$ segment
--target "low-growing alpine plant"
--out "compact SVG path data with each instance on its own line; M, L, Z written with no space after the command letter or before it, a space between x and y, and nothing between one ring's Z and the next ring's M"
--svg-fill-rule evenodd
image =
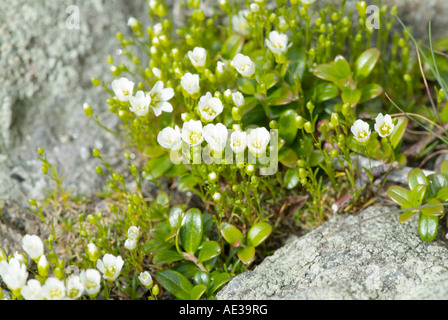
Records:
M124 136L129 149L123 154L129 165L126 174L117 172L96 148L92 153L101 163L95 171L106 178L107 188L102 194L110 206L98 212L81 212L75 221L60 219L63 233L55 220L48 221L48 202L30 199L31 211L47 225L49 235L45 241L30 235L23 237L23 253L0 254L0 275L8 290L6 296L13 299L157 299L174 297L178 299L213 299L223 285L269 253L268 244L272 234L282 234L278 228L287 214L305 228L320 222L335 212L352 211L368 202L379 186L373 182L379 177L370 164L373 159L382 161L386 168L407 162L400 148L409 122L405 112L412 110L420 83L415 75L417 63L409 55L409 33L392 33L395 9L378 3L381 17L379 29L369 28L366 2L358 1L355 12L349 12L343 0L339 6L320 6L312 0L240 1L220 0L213 4L212 16L206 16L199 0L181 1L187 20L179 26L173 21L165 2L152 0L148 2L151 25L146 28L132 16L128 22L130 36L117 32L121 55L107 57L113 80L91 79L94 85L103 87L110 96L106 102L110 111L121 120L118 133L100 122L93 109L87 102L83 106L86 115L107 131ZM404 209L440 201L446 185L435 187L413 170L411 191L392 186L387 194ZM57 183L50 204L63 200L66 207L75 202L64 189L56 167L47 160L44 150L38 149L44 173ZM421 209L420 233L425 241L432 239L434 225L443 212L433 208ZM191 193L199 199L199 205L171 204L172 194ZM143 178L162 189L154 199L147 199ZM393 107L385 97L385 92L406 110L400 114L392 114ZM68 245L63 242L64 233L75 233L77 241ZM356 159L359 155L368 158L369 166L359 168ZM418 211L413 209L400 216L405 220ZM70 257L64 260L57 250L64 250ZM143 165L138 165L130 150L137 154ZM439 176L431 179L440 184Z

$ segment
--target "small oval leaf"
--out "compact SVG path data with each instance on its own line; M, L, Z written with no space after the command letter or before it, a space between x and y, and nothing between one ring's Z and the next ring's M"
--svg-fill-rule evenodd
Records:
M169 263L180 261L184 259L183 255L179 254L177 251L171 250L163 250L159 252L153 257L153 263L157 265L158 265L171 264Z
M380 50L376 48L370 48L363 52L358 58L355 64L355 77L357 81L363 80L369 76L373 70L378 61L381 54Z
M252 263L255 257L255 248L251 246L245 248L241 248L238 252L238 257L241 261L244 264L248 265Z
M193 288L191 292L191 300L199 300L205 292L206 292L207 288L204 284L199 284L194 287Z
M200 210L196 208L192 208L185 213L179 233L183 248L187 253L194 254L197 250L202 240L203 229L202 220L202 215Z
M164 288L179 299L184 300L189 300L191 297L191 292L194 286L181 274L179 272L168 269L161 271L157 273L155 277L158 283L160 283L162 286Z
M408 208L412 207L412 204L410 198L410 191L400 186L392 186L388 188L387 193L391 200L398 204L399 205L403 208Z
M204 262L214 258L220 255L221 251L221 248L219 244L215 241L208 241L203 243L201 248L199 251L198 259L198 263Z
M247 235L247 239L248 245L255 247L257 247L258 246L268 238L272 232L272 227L269 223L261 222L263 223L258 223L253 226L249 231Z
M228 243L232 246L239 246L243 240L243 235L241 231L239 229L232 225L227 223L222 223L221 226L221 233L223 237L226 241Z
M414 189L417 185L428 185L428 181L425 174L424 174L422 170L418 168L413 168L408 174L407 179L410 190Z
M434 206L420 209L422 210L421 211L424 215L429 216L442 216L444 213L444 206L442 205L438 206ZM436 205L442 203L436 198L432 198L434 199L430 199L426 204L427 205Z
M271 106L275 106L286 105L290 103L294 100L294 95L291 89L286 87L281 87L277 89L273 92L274 93L269 94L267 101Z
M435 216L429 216L424 214L420 214L420 217L418 227L419 234L422 240L426 242L430 242L434 240L437 234L438 228L439 217Z

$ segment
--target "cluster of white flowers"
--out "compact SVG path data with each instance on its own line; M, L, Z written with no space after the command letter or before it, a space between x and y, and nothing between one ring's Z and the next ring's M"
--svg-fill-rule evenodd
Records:
M391 135L394 129L394 125L392 119L390 115L379 113L375 120L374 130L378 133L380 137L387 137ZM370 127L368 123L362 120L356 120L351 128L351 132L353 133L354 137L359 143L363 143L367 142L370 137L371 133Z
M14 297L22 297L26 300L76 300L81 298L85 294L91 297L95 297L99 292L101 288L101 277L111 281L115 281L121 272L124 262L121 256L116 256L109 254L105 254L102 259L98 259L99 253L95 244L91 243L87 246L87 253L91 261L96 261L96 269L91 269L83 270L78 274L71 274L65 281L57 277L47 277L49 267L48 262L44 253L44 246L42 241L37 235L25 235L22 240L22 248L31 260L35 261L37 265L39 275L46 280L42 283L36 279L28 279L29 273L27 270L27 260L23 254L17 253L8 259L2 250L0 256L0 277L7 287L12 293ZM138 238L138 228L131 227L128 232L128 237Z
M125 248L131 251L135 249L137 247L138 239L140 234L140 230L138 227L132 226L128 229L128 233L127 231L128 238L126 239L124 244Z
M138 116L143 117L147 116L151 107L158 118L163 112L173 112L173 106L168 101L174 97L174 90L171 88L165 88L163 81L157 81L151 90L146 93L140 89L134 96L134 89L135 83L126 78L122 77L118 79L113 80L111 85L117 99L124 103L130 102L130 106L129 110ZM160 70L155 70L159 78L160 76Z
M222 123L212 124L208 124L204 128L200 120L185 121L181 131L177 125L175 129L168 127L162 130L158 136L158 142L163 147L177 152L180 148L182 141L186 142L191 147L198 146L205 140L213 151L220 152L225 148L228 138L228 129ZM258 157L265 153L267 147L270 141L270 134L266 128L262 127L245 132L238 130L233 131L230 135L230 146L233 152L238 153L244 152L246 148L254 155Z

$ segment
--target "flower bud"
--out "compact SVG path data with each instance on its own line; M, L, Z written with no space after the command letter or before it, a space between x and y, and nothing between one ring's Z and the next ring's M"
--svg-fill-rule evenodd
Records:
M336 127L339 125L339 115L336 113L332 113L331 118L331 122L335 128Z
M304 124L304 128L307 133L312 133L314 132L314 128L311 122L307 121L309 122L307 122Z
M37 266L39 275L46 278L49 272L49 266L48 261L45 255L42 255L39 259Z
M94 113L90 105L86 103L84 103L83 106L84 111L86 116L87 117L89 118L93 116Z
M220 193L218 192L216 192L213 196L213 200L216 202L220 202L220 201L222 197Z
M90 261L92 262L96 262L98 259L100 255L99 251L97 247L94 243L90 243L87 245L87 249L86 251Z

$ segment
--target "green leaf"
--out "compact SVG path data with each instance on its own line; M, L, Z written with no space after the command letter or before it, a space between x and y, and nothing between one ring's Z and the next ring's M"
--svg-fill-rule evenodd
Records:
M367 101L371 100L379 96L384 92L382 87L380 85L376 84L369 84L360 89L361 91L361 97L359 101L359 103L363 103Z
M167 172L173 165L173 164L170 159L170 156L171 155L167 154L160 157L149 160L145 165L143 169L143 177L148 180L154 180L159 178L163 176L165 172Z
M448 160L446 160L442 162L441 168L440 172L443 174L448 175Z
M169 263L180 261L184 259L184 256L176 251L172 250L162 250L157 253L153 258L153 260L152 260L154 264L158 265L171 264Z
M291 144L293 142L297 135L298 129L296 125L296 118L298 115L295 111L291 110L288 110L282 114L278 120L279 136L284 139L287 145Z
M238 78L237 81L237 86L238 90L242 92L243 94L251 96L255 94L256 91L255 86L251 80L244 78Z
M440 189L448 187L448 179L442 174L438 173L434 173L427 177L427 179L431 182L435 192L433 193L437 193Z
M194 254L197 250L202 240L203 229L201 211L196 208L192 208L185 213L179 233L183 248L187 253Z
M387 193L390 199L399 205L403 208L411 208L412 204L410 198L410 191L400 186L392 186L388 188Z
M426 242L430 242L434 240L437 234L438 228L439 217L435 216L429 216L424 214L420 214L419 222L418 224L418 228L419 234L422 240Z
M254 225L249 231L247 235L247 242L249 246L257 247L258 246L262 243L269 237L272 232L272 226L269 224L265 222L261 222Z
M398 117L397 119L397 123L390 137L392 145L394 149L397 148L403 137L407 127L409 121L407 117Z
M437 199L441 200L440 201L445 203L448 202L448 188L446 187L441 189L440 189L437 194Z
M422 207L421 211L424 215L429 216L442 216L444 213L444 206L442 205L438 206L431 207L423 208ZM431 198L426 204L427 205L436 205L441 203L439 199L435 198Z
M223 273L219 273L213 276L212 278L212 282L210 286L210 290L209 294L213 294L214 293L226 283L229 281L230 281L231 277L228 273L224 272Z
M181 262L175 265L170 268L171 270L176 271L180 273L188 279L192 279L198 271L199 269L197 265L194 262L190 261L184 261L185 262Z
M166 153L166 149L165 149L159 145L155 145L151 146L148 146L148 147L144 149L143 153L145 157L152 158L156 158Z
M303 79L304 74L306 69L306 63L307 55L306 55L304 50L296 48L290 48L292 49L288 52L287 56L289 60L288 67L289 72L287 76L288 76L289 82L290 84L294 83L294 80L290 78L296 78L299 80Z
M177 189L180 191L186 192L187 191L193 190L194 188L198 183L198 182L197 178L193 175L192 174L188 174L183 176L179 179Z
M169 217L169 222L170 226L174 229L179 229L181 225L183 217L183 211L181 207L179 206L175 206L170 210Z
M355 79L358 81L362 80L366 78L370 75L378 61L381 53L377 48L370 48L363 52L358 58L355 64Z
M280 80L280 77L274 73L270 73L263 75L262 80L266 87L266 90L268 90L275 86Z
M244 43L244 39L241 35L237 34L234 34L228 38L224 43L222 47L222 53L223 57L229 60L233 58L237 53L241 51L242 48Z
M296 153L293 149L287 147L283 147L279 152L278 155L278 159L281 164L290 168L295 168L297 165L298 157Z
M406 211L399 216L399 222L401 223L405 223L407 221L419 211L415 210L408 210L410 211Z
M268 95L267 101L269 105L274 106L286 105L290 103L294 100L294 95L291 89L287 87L281 87L277 89L272 93Z
M238 254L237 254L239 259L240 259L243 264L248 265L252 263L255 257L255 248L251 246L248 247L239 249Z
M300 180L299 174L297 169L294 169L288 168L285 173L284 179L284 183L287 189L290 190L296 187L298 184Z
M413 168L415 169L410 170L408 174L407 179L410 190L414 189L419 184L428 186L428 181L425 175L422 170L418 168Z
M420 206L425 196L427 187L425 186L427 185L418 185L411 191L410 196L410 200L412 207L416 207Z
M210 277L208 273L204 271L197 271L193 278L194 282L194 284L204 284L205 286L209 286L210 282Z
M220 230L223 237L226 241L228 243L232 246L236 247L240 246L243 241L243 235L239 229L232 225L227 223L222 223L221 226L221 230Z
M356 106L359 102L360 102L362 93L361 90L357 89L353 90L347 89L349 90L343 90L341 96L343 103L347 103L352 107Z
M335 84L331 83L326 82L328 83L321 83L316 86L312 87L310 91L309 89L306 95L306 100L308 101L312 101L315 103L319 103L324 102L330 100L339 96L340 92L339 88L338 88Z
M184 300L189 300L191 297L191 292L193 289L193 285L179 272L168 269L157 272L155 277L158 283L169 292L179 299Z
M207 288L204 284L199 284L194 287L193 288L191 292L191 300L199 300L205 292L206 292Z
M200 263L214 258L215 257L219 256L221 253L221 248L219 244L215 241L208 241L203 243L198 256L198 263Z

